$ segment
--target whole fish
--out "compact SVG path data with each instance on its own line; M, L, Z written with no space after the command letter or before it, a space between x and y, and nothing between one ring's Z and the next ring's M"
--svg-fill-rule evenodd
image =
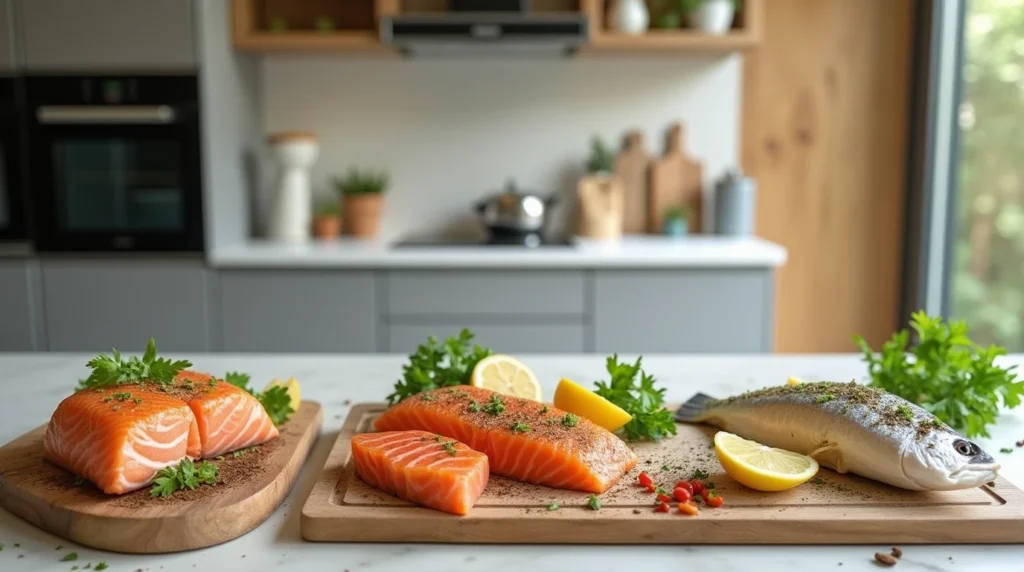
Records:
M706 423L762 444L811 456L821 465L841 473L850 472L908 490L953 490L974 488L994 479L1000 467L989 454L920 407L883 390L855 383L817 382L766 388L725 399L715 399L698 393L676 412L677 421Z

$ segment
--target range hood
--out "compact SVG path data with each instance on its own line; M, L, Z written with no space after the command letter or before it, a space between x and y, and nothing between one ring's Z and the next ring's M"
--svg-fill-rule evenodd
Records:
M577 48L589 42L589 26L586 16L572 12L450 12L405 14L381 18L380 40L410 57L563 57L573 54Z

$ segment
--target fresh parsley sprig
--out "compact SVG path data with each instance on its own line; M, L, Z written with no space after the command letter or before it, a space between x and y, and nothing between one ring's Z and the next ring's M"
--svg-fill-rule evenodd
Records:
M179 490L187 489L194 490L203 484L210 485L216 485L219 479L219 468L215 463L204 460L198 466L190 459L186 458L181 461L177 467L172 466L163 469L159 472L150 491L151 496L165 498Z
M284 386L274 386L263 392L257 392L248 385L251 378L249 374L238 372L227 372L224 377L225 381L250 393L261 403L274 424L278 426L286 422L296 412L291 406L291 398Z
M619 362L617 354L607 358L606 368L610 376L610 382L598 381L596 393L610 401L630 414L632 418L623 429L627 440L649 440L657 442L668 435L675 435L677 431L673 414L663 406L665 389L655 389L654 384L654 377L643 371L641 365L642 357L638 357L635 363Z
M112 357L100 353L86 364L93 370L88 378L79 382L77 389L89 389L147 381L168 384L172 383L178 373L192 366L191 362L184 360L173 361L168 358L158 358L154 339L150 338L142 358L135 356L124 358L116 348L112 349Z
M919 405L952 427L961 431L968 437L989 437L988 427L997 420L1000 405L1011 409L1020 405L1024 396L1024 381L1018 381L1013 366L1004 368L994 364L995 358L1006 354L1006 349L996 346L983 347L970 340L966 322L951 320L944 323L942 318L930 316L924 311L913 312L910 324L918 337L916 345L909 347L910 335L906 328L896 332L877 355L863 337L855 335L854 340L863 352L871 378L871 384Z
M409 361L402 369L402 378L396 382L393 393L387 396L388 404L394 404L421 392L442 387L467 384L474 368L479 361L492 354L491 350L472 343L474 335L469 329L462 329L458 337L450 337L442 344L433 336L428 337L426 343L418 346L416 351L409 356Z

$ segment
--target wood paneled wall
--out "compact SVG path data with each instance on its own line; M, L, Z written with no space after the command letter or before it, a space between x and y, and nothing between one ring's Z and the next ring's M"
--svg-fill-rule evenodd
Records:
M762 46L745 54L742 164L759 185L757 234L788 247L789 261L778 277L776 350L780 352L855 352L850 336L860 334L877 346L897 328L900 309L904 213L914 8L912 0L769 0Z

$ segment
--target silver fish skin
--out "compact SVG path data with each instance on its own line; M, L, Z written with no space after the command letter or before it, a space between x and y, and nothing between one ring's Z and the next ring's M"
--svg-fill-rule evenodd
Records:
M811 456L821 465L841 473L849 472L907 490L957 490L977 487L994 479L1000 467L989 454L923 409L895 395L856 383L819 382L768 388L718 400L699 394L680 407L676 414L677 421L705 423L773 448L779 448Z

